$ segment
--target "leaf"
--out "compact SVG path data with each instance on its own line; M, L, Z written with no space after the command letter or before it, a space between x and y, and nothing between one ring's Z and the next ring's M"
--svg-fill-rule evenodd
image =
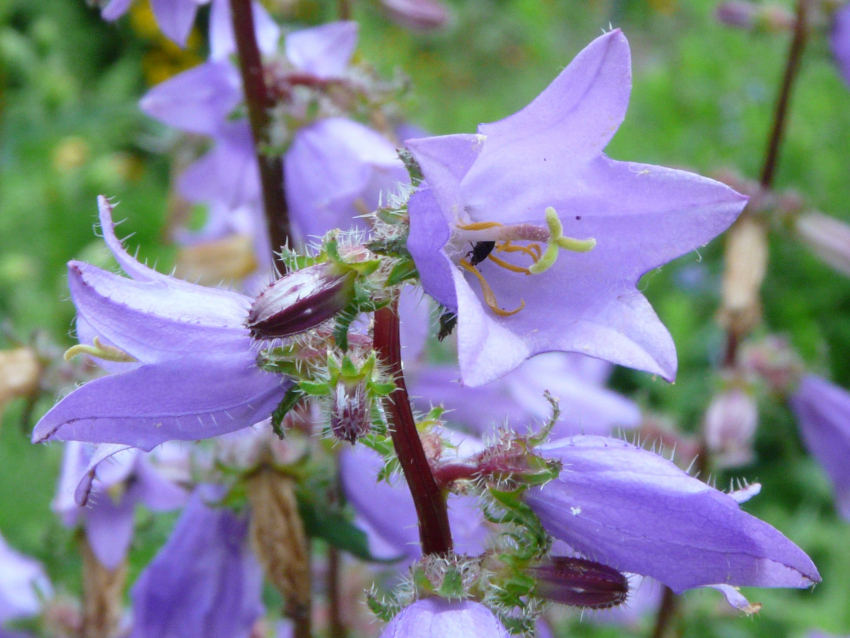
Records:
M302 399L304 395L298 385L293 385L286 393L281 401L275 409L272 415L272 426L275 433L282 440L285 435L281 426L284 418L289 411Z

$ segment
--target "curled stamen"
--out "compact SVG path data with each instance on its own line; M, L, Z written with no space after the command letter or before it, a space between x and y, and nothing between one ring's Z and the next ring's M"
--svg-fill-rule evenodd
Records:
M530 275L531 273L528 268L518 266L509 263L495 256L491 253L487 258L495 263L495 264L512 272L521 273L525 274Z
M93 345L83 344L79 344L70 348L65 352L64 357L65 361L70 361L73 357L79 354L86 354L104 360L116 362L137 362L137 358L114 346L104 345L96 335L93 339Z
M510 311L505 311L498 307L494 293L482 274L465 259L461 259L460 264L465 270L473 274L478 280L481 286L485 302L492 311L498 315L504 317L511 316L522 310L525 306L524 300L521 300L521 304L517 309Z
M476 231L489 229L502 226L502 224L498 222L476 222L468 224L462 224L458 223L456 227L462 230Z
M542 255L542 250L539 245L540 244L533 243L528 246L514 246L510 240L501 244L496 248L497 252L506 252L510 253L515 252L521 252L531 257L534 262L538 261Z

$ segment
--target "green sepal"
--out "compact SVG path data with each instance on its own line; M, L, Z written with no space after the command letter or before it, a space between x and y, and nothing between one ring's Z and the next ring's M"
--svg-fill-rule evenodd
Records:
M379 600L376 591L368 591L366 600L367 605L374 615L380 620L386 623L391 621L393 617L397 615L401 610L401 606L398 601L394 598Z
M348 350L348 331L355 318L360 312L359 304L356 299L336 316L336 320L333 331L333 337L338 348L344 352Z
M419 277L419 274L415 264L412 260L403 260L394 266L386 280L386 286L395 286L409 279L415 279Z
M398 152L399 157L404 164L411 179L411 184L415 186L423 181L424 177L420 166L418 162L410 151L406 149L399 149Z
M330 387L328 383L324 382L314 382L303 380L298 384L303 393L310 396L318 397L327 396L330 392Z
M282 428L282 422L287 413L305 396L298 385L293 385L285 394L283 398L272 414L271 421L274 433L281 439L284 439L285 434Z
M411 259L411 256L406 246L407 240L407 236L398 238L374 240L365 244L365 247L375 254L380 255L405 259Z
M355 272L358 276L365 277L375 272L380 266L380 260L366 260L368 261L354 262L344 262L344 266Z
M448 599L461 599L465 597L464 585L462 575L458 569L450 568L445 572L443 580L436 592L441 596Z
M340 377L347 381L358 381L362 379L361 371L354 365L349 356L345 355L343 358L340 370Z

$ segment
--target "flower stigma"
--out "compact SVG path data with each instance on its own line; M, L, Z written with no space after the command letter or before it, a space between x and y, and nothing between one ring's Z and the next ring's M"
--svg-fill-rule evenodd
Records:
M481 287L485 303L496 314L503 317L512 316L525 308L525 302L521 298L519 308L508 311L498 307L494 291L476 266L486 260L510 272L528 275L543 273L554 265L561 249L584 253L591 251L596 245L595 238L579 239L563 236L563 224L552 206L545 209L546 227L527 223L510 225L504 225L498 222L457 223L455 239L472 243L473 249L458 261L462 268L476 277ZM528 267L513 264L499 257L496 253L520 253L530 258L532 262ZM528 242L527 245L518 245L513 242ZM540 245L545 242L545 251Z

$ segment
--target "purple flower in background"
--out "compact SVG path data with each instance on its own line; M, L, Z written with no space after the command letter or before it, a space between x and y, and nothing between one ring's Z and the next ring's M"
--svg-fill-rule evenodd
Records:
M70 527L77 526L81 517L92 551L103 566L111 570L116 569L125 558L133 537L135 506L140 503L154 511L170 511L184 506L188 496L185 491L159 474L145 454L139 450L119 445L104 445L96 446L72 441L67 444L57 493L52 507L62 518L64 524Z
M479 135L455 135L407 141L407 145L420 164L428 187L414 194L409 203L411 230L408 247L416 262L426 292L458 314L458 342L461 372L465 385L478 386L498 378L535 354L555 350L582 353L674 379L676 367L675 349L671 337L635 284L644 273L701 246L727 228L742 210L747 199L718 182L677 170L610 159L602 152L624 118L631 86L629 46L618 29L595 40L525 109L501 121L479 126Z
M510 634L488 608L481 604L473 601L452 602L439 598L427 598L415 602L401 611L387 626L381 634L381 638L509 638Z
M151 0L151 7L159 27L166 36L182 47L185 45L195 19L198 7L210 0ZM101 9L101 16L108 21L115 21L127 12L134 0L111 0Z
M664 458L620 440L593 436L575 436L538 447L537 453L564 463L559 479L526 492L526 500L549 533L584 556L626 572L649 576L664 583L677 593L694 587L718 585L804 588L821 581L817 569L805 553L771 526L742 511L734 495L724 494L692 477Z
M829 36L829 41L831 50L839 71L842 77L846 83L850 84L850 5L845 5L834 12L832 25Z
M194 285L159 273L131 258L115 235L111 207L102 196L99 200L101 225L106 243L129 278L122 277L78 261L69 263L69 286L78 314L78 331L83 342L89 338L101 346L91 351L101 359L121 359L102 364L115 373L87 383L60 401L39 422L33 431L33 441L75 440L99 443L119 443L148 450L168 440L193 440L212 437L252 425L267 418L282 399L288 386L284 378L261 370L257 366L250 336L244 325L252 300L240 294Z
M411 390L417 408L426 412L432 405L441 404L447 408L446 419L484 434L506 423L513 429L520 432L536 429L551 416L551 407L543 394L547 390L566 407L552 433L556 438L581 433L608 435L615 428L634 428L641 424L642 416L639 408L630 400L601 386L606 381L612 367L605 362L576 354L548 353L525 362L518 368L496 381L480 387L463 387L459 380L459 371L453 366L424 366L416 375Z
M391 483L377 481L377 476L383 465L383 461L377 453L362 445L344 448L340 454L340 470L342 486L347 500L351 503L358 515L357 523L367 534L371 552L375 557L388 559L404 557L406 562L420 558L421 552L417 514L406 483L400 478ZM478 555L484 551L488 533L481 511L475 498L466 496L450 495L448 501L449 516L456 553ZM468 440L460 449L467 450L470 445ZM453 436L448 430L443 432L448 436ZM451 439L460 442L460 437Z
M850 394L842 388L814 375L807 375L802 378L797 389L790 399L790 404L797 418L801 434L806 447L824 469L833 484L837 508L843 518L850 520Z
M52 588L39 562L21 554L9 547L4 538L0 535L0 627L7 622L34 616L40 613L43 600L52 596Z
M196 490L177 523L167 543L139 577L132 590L133 612L133 628L130 638L247 638L255 621L262 615L262 570L249 545L248 536L249 520L216 503L222 496L221 490L212 486L201 486Z
M388 16L398 24L415 31L429 31L444 28L449 21L449 12L446 6L438 0L381 0L381 5Z

